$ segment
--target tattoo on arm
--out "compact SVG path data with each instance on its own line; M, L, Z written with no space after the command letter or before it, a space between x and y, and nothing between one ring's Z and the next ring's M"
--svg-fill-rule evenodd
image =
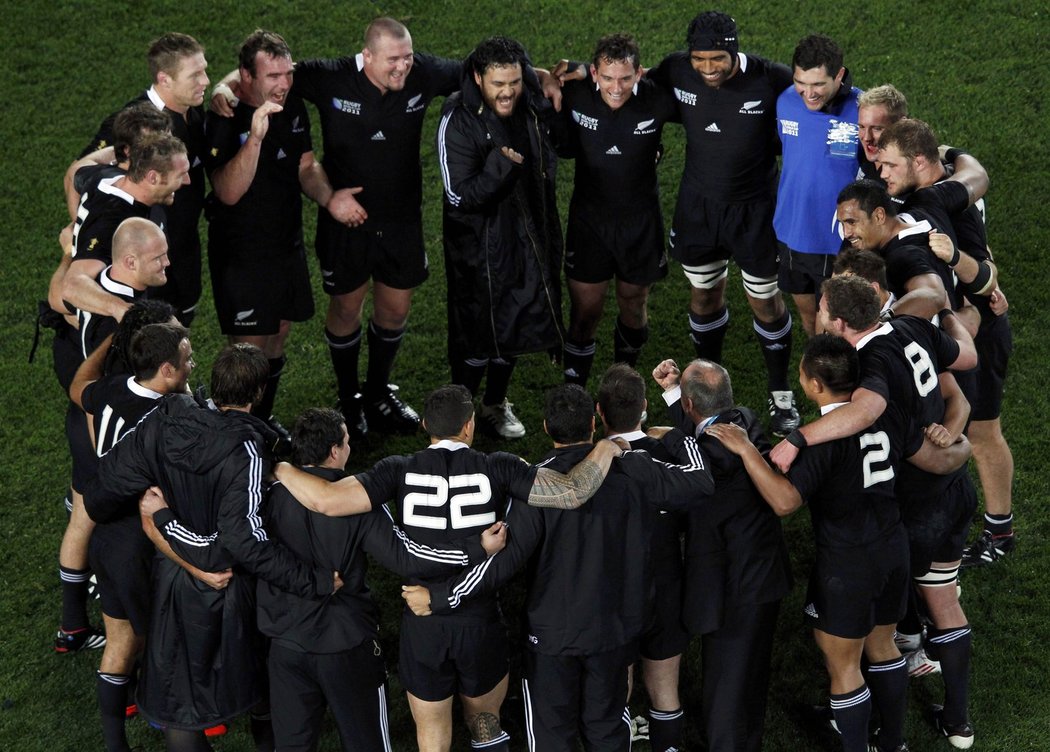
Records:
M485 742L494 740L502 734L502 730L498 716L494 714L486 712L481 712L468 719L468 725L472 738L476 742Z
M586 459L579 463L566 475L549 468L539 468L536 475L528 501L531 506L562 509L575 509L583 505L596 491L603 481L606 473L598 464Z

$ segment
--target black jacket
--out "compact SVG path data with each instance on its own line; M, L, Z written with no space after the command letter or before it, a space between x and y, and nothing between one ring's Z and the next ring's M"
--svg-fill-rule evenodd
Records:
M469 59L465 65L461 91L447 98L436 138L445 191L443 236L448 287L449 349L452 356L510 356L562 347L562 320L560 290L562 237L555 196L556 156L551 128L559 128L554 110L542 96L534 74L528 69L524 72L525 87L512 118L502 120L484 104ZM525 156L521 166L501 154L501 146L511 146ZM515 143L511 119L518 118L526 138Z
M261 447L261 421L243 412L218 412L199 405L189 395L168 395L100 460L99 479L106 492L124 495L138 494L154 483L162 489L170 508L154 514L154 522L180 557L209 572L234 567L234 577L223 591L212 590L159 553L155 560L151 612L146 651L137 698L142 714L149 720L175 728L196 729L211 727L247 710L260 701L265 655L255 622L255 574L305 597L332 593L333 572L306 564L267 536L259 513L269 461Z
M730 452L717 440L701 432L697 439L714 477L715 496L721 503L690 511L687 515L685 543L685 582L682 618L690 632L701 635L721 627L726 608L780 601L792 588L790 565L780 520L754 488L740 458ZM760 451L768 451L769 445L757 416L748 408L738 407L716 416L714 423L734 423L744 428ZM684 432L695 433L695 427L677 402L670 407L671 417Z
M506 549L449 583L431 586L431 605L435 614L457 608L463 601L498 589L529 557L527 613L529 648L547 655L590 655L608 651L638 639L651 621L653 593L649 551L654 524L660 508L687 508L700 502L713 503L711 474L693 439L677 432L666 440L680 466L656 462L644 451L631 451L615 462L605 481L589 502L577 510L534 509L519 501L511 501L506 517L510 532ZM586 443L553 450L542 464L565 473L593 448Z

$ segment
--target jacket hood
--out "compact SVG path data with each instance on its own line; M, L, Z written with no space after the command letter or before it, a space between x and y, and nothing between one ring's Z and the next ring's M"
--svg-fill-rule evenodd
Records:
M262 422L249 414L235 411L221 412L200 404L191 395L171 395L164 397L158 410L162 425L162 450L167 461L182 471L202 475L225 460L234 449L249 440L263 441Z

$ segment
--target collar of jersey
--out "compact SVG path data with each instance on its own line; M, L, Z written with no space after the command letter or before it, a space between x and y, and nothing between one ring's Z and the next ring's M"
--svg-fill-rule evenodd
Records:
M820 408L822 416L844 405L848 404L848 402L838 402L825 405Z
M455 451L469 448L468 445L462 442L450 439L441 439L441 440L429 446L428 449L445 449L451 451Z
M135 296L135 290L130 286L112 279L111 274L112 264L104 269L99 278L99 283L101 287L109 292L122 295L130 298Z
M862 349L865 345L875 337L885 335L891 333L893 329L889 322L884 322L876 329L863 337L856 345L856 349L858 350Z
M903 239L912 235L927 234L933 230L933 228L927 220L922 220L913 226L903 230L896 236L900 239ZM916 219L912 216L913 221Z
M158 399L164 396L163 394L150 389L137 383L135 380L134 376L130 376L127 382L127 386L130 391L138 396L154 399Z
M615 433L605 437L608 439L620 438L629 443L641 439L646 438L647 434L640 430L622 433Z
M151 102L155 106L160 110L164 110L166 105L156 90L155 86L151 86L147 91L147 96Z

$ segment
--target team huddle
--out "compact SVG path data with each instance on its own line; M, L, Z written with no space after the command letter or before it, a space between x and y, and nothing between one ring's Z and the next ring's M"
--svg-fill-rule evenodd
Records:
M982 216L989 176L974 156L940 143L892 84L857 89L836 43L822 34L800 39L789 66L741 52L734 19L708 10L688 24L686 47L646 70L631 35L600 38L592 60L536 69L520 42L498 35L482 41L462 62L414 51L408 28L389 17L371 22L358 55L297 62L280 34L255 30L203 109L209 80L204 48L187 34L167 33L149 46L150 88L110 116L65 176L70 225L59 235L64 255L50 282L55 371L70 400L65 420L73 467L60 563L62 610L56 652L104 648L95 686L106 750L130 751L124 721L136 711L163 732L168 751L206 750L234 717L248 713L257 749L316 750L328 708L346 750L391 750L385 661L365 555L404 579L397 668L422 752L448 752L453 740L453 699L458 696L474 750L510 750L500 716L518 651L526 746L533 752L626 749L643 737L655 752L680 751L686 714L678 689L682 655L700 638L702 698L694 719L710 751L761 750L777 615L793 581L779 517L809 506L816 550L803 616L827 662L830 702L819 710L847 750L903 751L909 677L942 672L945 697L932 711L937 730L957 749L974 744L967 697L972 634L957 589L959 567L990 564L1013 551L1012 458L999 419L1012 335ZM391 379L416 288L428 279L420 150L427 107L444 97L435 143L442 182L449 384L430 391L418 413ZM303 193L317 205L315 248L328 304L324 330L337 386L336 407L307 409L289 432L273 415L292 324L315 316L303 230ZM651 286L668 275L670 254L691 287L687 330L697 358L683 366L651 357L671 427L654 427L639 364L652 327L647 307ZM560 359L565 381L543 396L543 428L553 448L540 462L471 448L477 430L508 444L527 432L509 400L517 358L537 352ZM729 260L737 262L767 376L766 420L734 400L730 375L720 364L728 323ZM216 317L228 343L212 364L208 390L191 394L191 328L202 289L201 214ZM663 128L682 126L687 148L671 226L664 228L657 178ZM414 455L390 456L353 476L345 473L352 443L393 434L429 436ZM509 644L497 592L524 570L523 645ZM786 292L807 335L796 383L822 416L801 426L790 369L794 324ZM612 279L617 303L612 364L593 379L600 319ZM554 183L559 159L575 160L564 239ZM985 501L984 530L967 544L979 497L967 466L972 457ZM635 683L644 686L649 710L633 719L627 705ZM93 575L105 629L90 625L87 606ZM314 156L310 115L319 117L324 158Z

